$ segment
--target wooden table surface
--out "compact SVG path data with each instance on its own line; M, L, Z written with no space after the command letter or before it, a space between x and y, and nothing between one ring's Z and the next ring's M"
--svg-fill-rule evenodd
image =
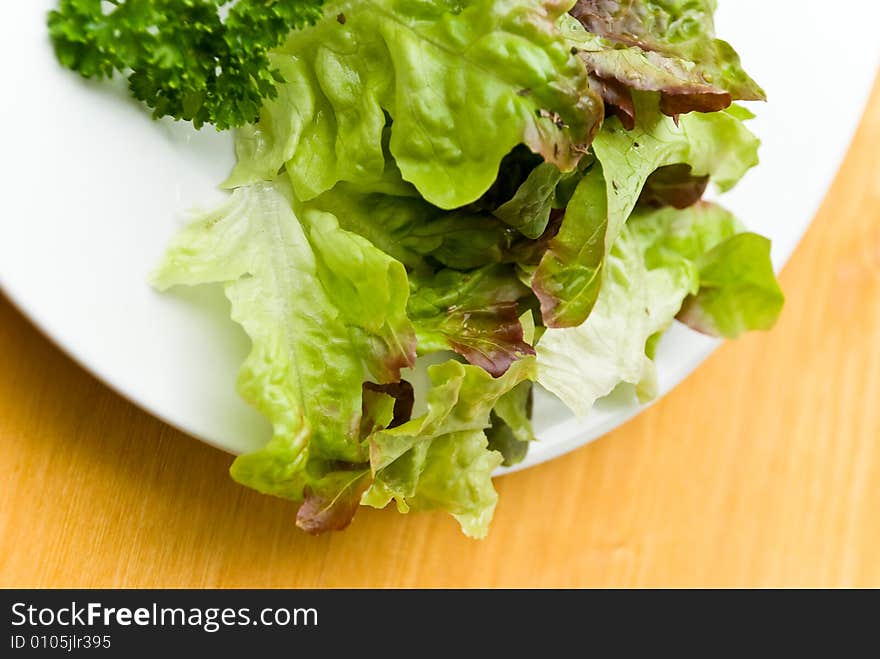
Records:
M777 330L728 344L661 403L600 441L546 465L499 479L500 502L489 540L478 542L463 538L452 519L438 513L404 517L393 512L363 509L347 532L313 539L295 530L293 506L237 487L227 476L230 457L185 436L129 404L69 361L0 296L0 586L450 587L549 586L880 586L880 83L851 150L819 215L781 278L789 301Z

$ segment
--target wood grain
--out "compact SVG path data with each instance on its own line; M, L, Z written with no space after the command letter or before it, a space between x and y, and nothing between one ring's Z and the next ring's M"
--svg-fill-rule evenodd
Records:
M778 329L727 345L660 404L602 440L554 462L498 481L501 500L490 539L479 543L463 538L452 521L441 515L399 516L393 512L363 510L346 533L314 539L294 529L292 506L238 488L226 475L230 457L192 440L133 407L70 362L0 297L0 586L248 586L253 587L466 586L880 586L880 166L880 89L878 85L853 147L815 223L781 278L790 300Z

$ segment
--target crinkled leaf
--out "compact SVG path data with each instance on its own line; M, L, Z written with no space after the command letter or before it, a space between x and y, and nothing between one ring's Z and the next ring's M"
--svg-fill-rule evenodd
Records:
M693 112L712 112L726 109L733 100L765 100L765 93L744 71L736 51L726 42L716 38L714 24L715 0L578 0L570 13L577 21L566 20L564 29L569 39L577 48L592 74L602 80L614 80L632 90L661 92L660 110L671 116ZM622 93L618 87L611 87L603 96L610 103L620 107Z
M529 382L522 382L500 398L491 415L491 428L486 431L490 450L498 451L504 457L503 466L509 467L520 463L527 455L530 442L535 440L531 419L533 399L533 384Z
M634 384L649 396L655 379L654 367L649 357L653 353L658 337L679 313L686 298L699 300L701 291L706 291L711 307L722 326L736 329L771 323L778 314L781 297L774 283L765 242L760 253L752 251L755 242L730 213L715 204L701 203L686 209L638 210L628 222L608 257L605 277L597 303L588 319L579 327L547 330L537 344L539 383L557 395L579 415L587 415L594 402L623 382ZM741 308L750 309L745 315L731 311ZM723 285L712 286L713 278Z
M529 443L518 439L513 430L494 413L490 417L491 427L486 432L489 450L499 453L503 459L501 464L505 467L512 467L522 462L528 455Z
M439 211L416 196L399 196L376 192L363 191L353 184L339 183L331 190L304 205L308 208L313 208L331 213L337 218L344 229L363 236L384 252L411 268L420 268L424 263L424 255L430 253L432 247L418 243L411 247L405 244L408 236L414 227L430 222L440 216Z
M672 263L690 263L698 274L697 262L717 246L734 237L745 232L745 227L734 215L719 205L711 202L701 202L682 211L669 207L660 209L640 208L633 215L630 221L645 246L645 257L649 268L654 269Z
M556 189L564 174L553 163L542 163L533 170L512 198L494 211L493 215L518 231L526 237L534 239L540 237L547 227L556 197Z
M532 287L534 274L542 259L547 253L554 240L560 231L565 211L561 209L554 209L551 213L548 225L543 234L536 240L525 239L513 241L504 254L503 262L516 264L518 268L518 275L524 284Z
M517 361L501 378L494 378L482 369L451 361L427 369L433 387L429 390L426 414L399 427L377 433L371 440L371 464L374 476L373 484L363 497L362 503L380 508L394 500L401 511L443 509L455 516L466 534L473 537L485 537L498 498L491 481L491 474L504 460L499 453L488 450L485 430L490 424L490 413L502 396L521 382L534 377L534 357Z
M342 530L350 524L360 505L360 498L372 481L372 473L367 465L347 465L334 461L328 463L312 460L307 467L308 484L304 486L304 500L297 513L296 523L299 528L313 535ZM412 386L405 382L382 385L364 383L360 437L367 438L382 429L400 425L409 420L412 407Z
M551 241L532 280L532 287L541 304L541 310L544 324L549 327L575 326L584 320L594 305L602 283L602 272L606 255L606 235L608 227L608 196L601 164L597 162L581 181L567 207L559 232Z
M764 237L751 233L745 233L733 237L701 256L697 263L700 270L700 291L686 300L678 319L697 330L711 335L734 339L746 331L767 330L774 326L781 312L785 299L774 274L770 257L770 242Z
M522 442L529 442L534 441L535 437L531 421L533 401L533 386L531 382L522 382L500 398L493 411L499 419L511 428L515 437Z
M669 208L657 211L641 210L632 219L650 245L646 251L646 261L649 268L662 267L666 264L685 263L697 273L700 290L685 300L678 319L693 328L711 335L734 339L746 331L770 329L776 323L784 303L784 296L775 277L770 256L770 241L756 234L747 232L733 215L716 204L702 202L681 213Z
M295 33L272 60L292 86L264 107L261 122L240 132L238 149L240 162L227 184L232 186L272 177L285 163L298 197L307 201L332 188L338 181L369 182L380 178L384 169L382 138L388 113L392 120L390 147L405 180L412 182L426 200L442 208L457 208L476 200L493 185L502 158L522 142L564 171L573 169L603 116L601 100L591 91L586 69L557 28L558 19L572 4L565 0L474 0L463 5L392 0L346 0L327 3L324 21Z
M706 114L694 114L680 117L678 122L658 113L657 98L655 94L636 94L635 99L639 114L639 123L633 131L625 131L616 119L609 121L593 143L596 158L602 163L608 187L609 207L609 230L606 240L606 245L612 244L635 205L648 176L661 167L679 164L690 165L694 176L708 175L721 192L730 190L750 169L758 164L758 149L761 143L748 129L738 115L738 110Z
M409 232L401 242L403 246L425 254L446 267L467 270L501 262L508 247L512 244L513 232L502 223L488 214L463 211L445 213L437 217L434 221L412 225Z
M389 382L398 380L400 368L415 362L415 333L405 314L409 285L403 266L374 247L368 240L340 229L333 215L311 211L296 213L284 182L262 183L236 190L225 204L183 229L175 239L154 279L158 288L223 282L232 307L232 317L243 326L253 344L239 376L239 389L243 397L259 409L273 425L273 437L263 450L237 458L231 470L235 480L261 491L301 502L306 485L334 470L317 468L317 476L306 467L328 461L363 463L368 454L360 439L363 381Z
M650 337L666 328L678 312L685 297L699 288L695 270L685 267L666 267L650 270L645 266L644 247L636 230L627 225L609 255L605 267L605 276L597 302L588 319L578 327L548 329L538 343L538 382L558 397L580 416L588 414L596 400L608 394L622 382L639 384L652 378L652 364L646 355L646 344Z
M498 174L495 181L483 196L470 206L480 210L492 211L511 200L535 168L544 162L542 157L534 153L524 145L518 145L502 159Z
M534 353L532 346L525 342L518 312L518 301L529 294L529 289L519 282L511 266L495 265L468 272L461 272L447 269L428 276L410 275L412 289L408 309L417 334L420 355L451 349L494 376L500 376L517 360Z
M551 243L534 277L532 286L541 302L544 323L549 327L576 327L588 317L596 301L601 284L606 256L633 210L650 175L662 167L679 164L689 165L693 176L709 176L721 190L730 189L758 160L757 153L759 142L735 115L725 112L682 116L678 123L658 112L656 94L637 94L636 99L639 121L634 130L624 130L618 119L609 119L592 144L597 162L582 180L568 207L560 230Z
M343 530L350 524L360 504L361 496L371 483L371 473L369 468L359 470L335 472L312 484L305 486L305 499L298 511L296 521L298 527L311 534L318 534L326 532Z
M367 419L371 409L375 415L376 404L368 405L368 391L373 397L378 396L390 397L393 403L390 420L381 415L365 428L363 421L361 436L366 437L379 428L393 428L408 422L411 418L415 400L414 389L411 383L405 380L386 384L378 384L370 382L364 383L364 419Z
M444 211L418 197L381 192L367 191L356 185L343 182L303 206L330 212L338 218L341 226L370 240L374 245L414 270L424 270L430 267L427 258L451 268L468 269L502 261L503 256L512 239L512 230L486 212L474 211Z

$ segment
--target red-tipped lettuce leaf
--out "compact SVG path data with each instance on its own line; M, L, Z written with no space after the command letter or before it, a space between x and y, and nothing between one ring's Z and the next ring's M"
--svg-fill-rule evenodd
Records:
M661 111L670 116L694 112L712 112L726 109L735 100L765 100L765 93L743 69L736 51L726 42L716 38L714 22L715 0L578 0L570 13L585 29L585 34L568 25L568 35L594 77L605 81L612 79L633 90L661 92ZM599 88L605 101L619 112L622 95L619 89L605 85Z
M339 531L348 527L360 505L361 497L373 481L369 467L354 471L335 472L322 479L318 484L305 487L305 500L298 510L296 521L297 526L305 532L315 535L331 531Z
M709 176L722 191L731 188L757 161L758 140L748 131L735 111L687 115L676 122L659 112L657 94L637 93L635 97L638 120L636 127L627 132L615 118L606 122L593 144L596 161L580 182L568 206L559 232L551 242L532 280L532 288L540 301L544 324L548 327L577 327L588 318L599 295L606 258L636 205L650 175L667 166L682 164L689 166L693 176Z
M469 272L461 272L447 269L431 276L419 276L413 273L410 278L412 289L408 307L409 316L416 328L419 354L424 354L450 349L461 355L470 363L480 367L496 377L505 373L513 363L525 356L534 354L534 348L524 340L522 325L519 320L518 301L530 294L528 288L519 282L511 265L493 265Z

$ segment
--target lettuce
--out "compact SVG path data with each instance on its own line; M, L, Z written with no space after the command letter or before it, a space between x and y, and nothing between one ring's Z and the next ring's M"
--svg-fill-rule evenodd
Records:
M714 336L733 339L748 331L771 329L775 325L784 304L784 296L776 279L770 257L770 240L747 231L736 218L716 205L702 203L681 214L670 208L654 212L637 212L631 220L651 244L646 254L648 266L653 267L672 262L685 263L697 273L699 288L686 298L677 319L695 329Z
M491 428L486 431L489 443L489 449L497 451L503 456L503 466L513 466L525 459L530 443L536 440L531 420L533 400L533 384L529 382L522 382L502 396L498 401L490 416Z
M722 191L732 188L749 169L758 163L758 141L734 113L724 112L683 116L677 122L660 114L656 94L640 94L635 96L640 118L635 130L626 131L618 119L608 120L592 145L597 161L583 178L567 208L560 232L551 243L534 276L532 285L540 301L544 322L549 327L575 327L586 320L597 300L608 254L637 203L650 176L665 166L687 164L693 176L709 176Z
M499 376L506 372L513 362L525 356L534 354L534 349L524 339L523 328L520 322L517 303L529 293L529 289L517 280L510 266L494 265L467 272L445 269L430 277L411 276L412 294L410 298L408 310L417 332L419 350L424 354L449 350L457 352L473 364L481 367L492 375Z
M540 237L548 225L551 213L555 205L557 188L564 175L553 163L542 163L533 169L512 198L493 211L493 215L515 229L528 238L534 239Z
M771 329L777 322L785 300L774 274L770 257L770 241L761 236L753 233L745 233L729 240L700 257L697 262L700 272L700 288L698 292L686 299L677 319L693 328L710 335L733 339L748 331Z
M537 344L538 382L561 399L577 414L586 415L596 400L608 394L621 383L635 384L647 398L654 395L655 368L648 355L652 338L665 331L680 311L711 328L721 328L733 335L744 329L769 329L780 313L783 300L769 260L769 242L753 234L747 233L729 212L714 204L702 203L686 209L638 210L628 222L607 258L606 275L596 305L588 319L579 327L547 330Z
M369 452L360 435L363 399L362 384L370 379L382 383L398 381L401 368L415 363L415 331L406 314L408 283L404 267L361 237L341 229L333 216L313 210L297 215L288 186L283 180L237 189L225 204L195 221L177 236L153 280L160 291L176 285L225 284L234 319L242 325L254 344L239 377L239 392L271 421L275 433L263 450L237 459L230 470L235 480L263 492L297 501L305 499L307 488L322 490L340 484L340 477L331 476L333 463L367 464Z
M743 69L738 55L729 44L715 37L713 16L716 4L715 0L636 0L628 3L615 0L578 0L565 24L566 35L578 50L588 67L605 101L619 110L619 115L630 128L637 115L629 94L632 90L661 92L660 110L671 116L693 112L714 112L728 108L733 100L765 100L765 93Z
M468 269L501 262L510 240L509 231L502 222L485 212L464 210L445 211L434 206L417 196L398 195L364 190L353 184L340 182L333 189L306 203L303 207L329 212L338 218L341 226L370 240L375 246L413 270L423 272L431 269L430 261L452 268Z
M491 482L491 474L503 461L501 454L489 449L485 430L490 427L490 414L500 399L520 383L534 377L534 356L515 362L501 378L494 378L480 368L451 361L428 368L432 387L428 395L427 412L422 416L396 428L376 433L371 440L370 458L374 481L363 497L363 504L381 508L394 500L399 511L442 509L452 514L459 522L465 534L477 538L486 536L498 497Z
M709 182L726 192L757 163L758 141L743 124L753 115L730 101L763 96L727 45L715 39L710 0L593 0L334 0L318 23L295 33L268 57L283 77L277 97L265 103L258 123L238 131L238 164L226 185L234 189L227 202L180 231L155 277L156 286L224 284L233 315L251 338L252 348L239 377L239 392L271 421L274 435L262 450L235 459L230 472L243 485L299 503L296 524L309 533L343 529L361 505L448 511L471 537L485 536L498 498L490 480L497 467L521 462L536 437L531 422L532 392L537 381L581 415L623 382L647 398L655 393L654 353L664 331L676 318L700 331L728 337L774 325L784 301L771 267L769 241L747 231L728 211L700 200ZM691 108L720 112L682 114Z
M703 196L708 186L710 175L695 175L691 166L686 164L664 166L656 170L646 181L638 202L643 205L657 207L672 206L678 209L685 209L697 203Z
M494 183L502 158L521 142L563 170L572 170L602 119L602 101L592 92L585 67L555 25L570 3L553 0L474 0L464 3L392 0L344 0L326 4L324 21L294 33L286 46L272 56L272 63L288 82L279 86L278 97L264 105L259 124L240 130L238 144L239 164L226 184L231 187L273 177L285 163L297 196L305 202L332 188L339 181L368 183L380 180L385 163L381 137L391 117L390 149L404 177L432 204L449 210L476 200Z

